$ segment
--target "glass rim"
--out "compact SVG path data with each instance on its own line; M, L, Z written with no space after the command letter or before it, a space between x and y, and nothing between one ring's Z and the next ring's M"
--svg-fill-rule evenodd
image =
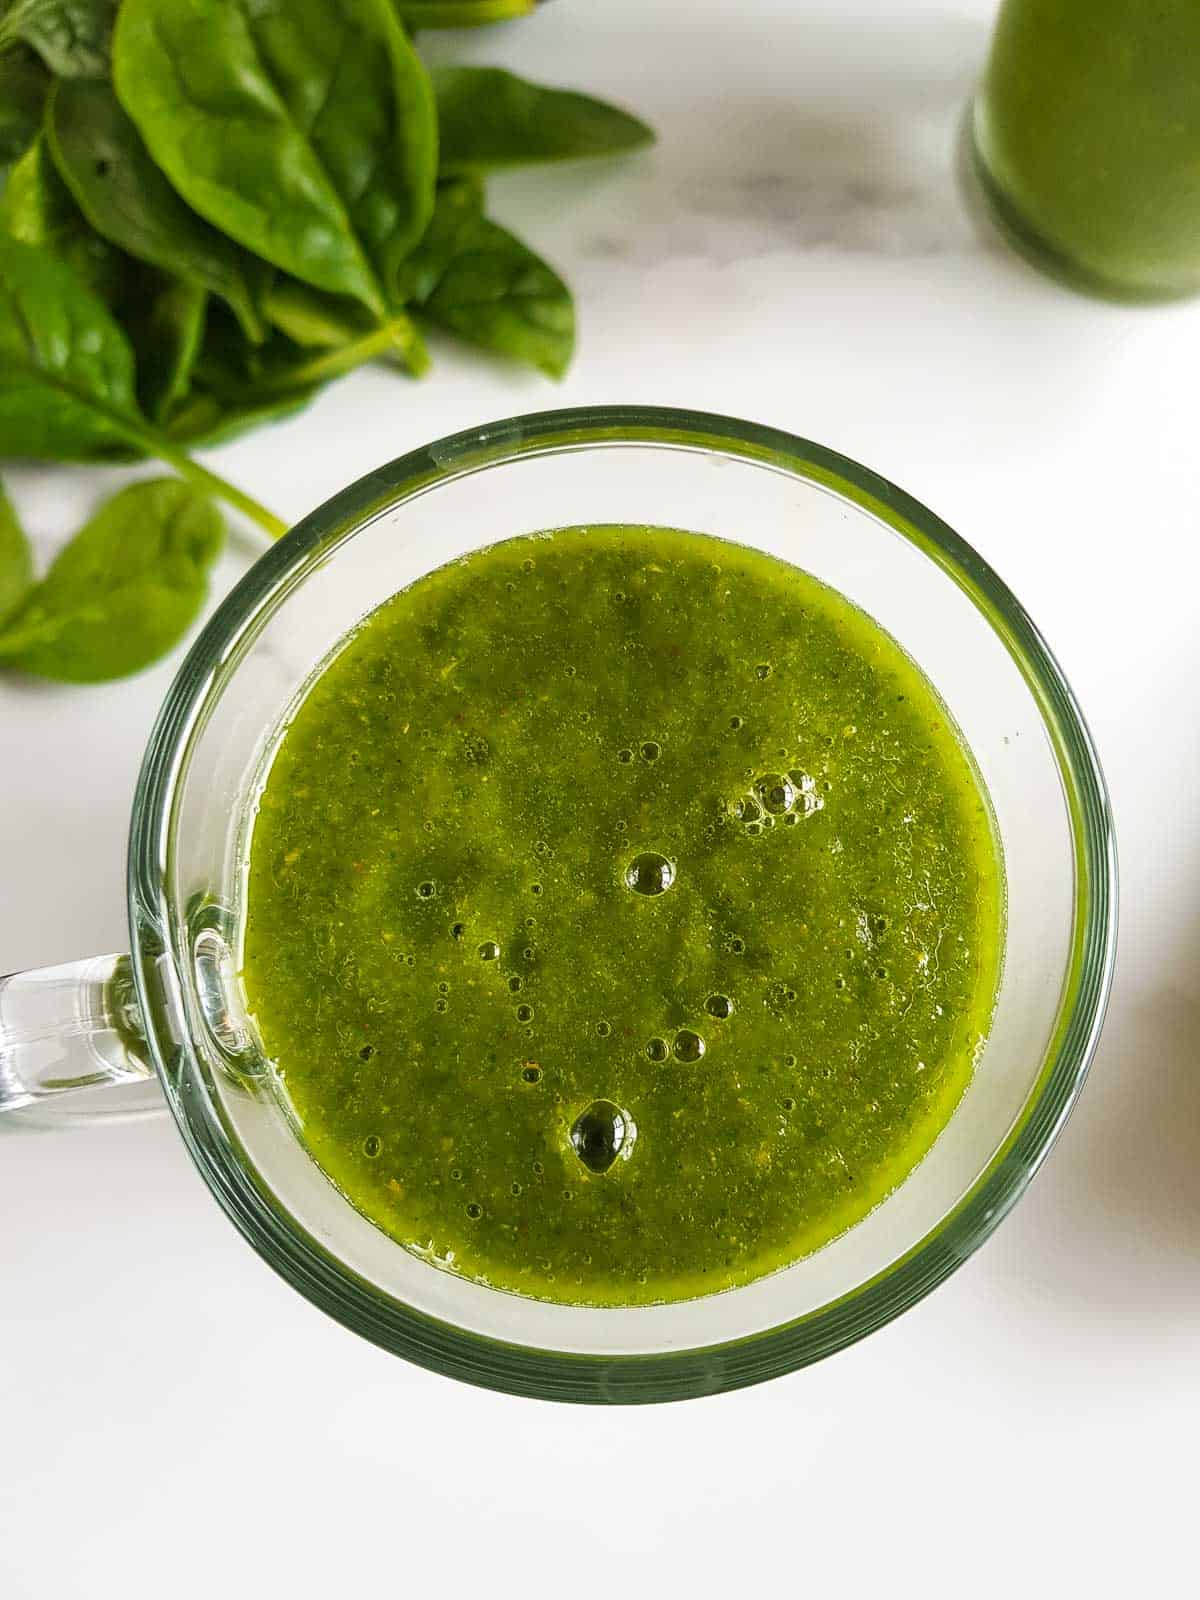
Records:
M157 1068L174 1118L203 1178L237 1228L284 1279L342 1324L390 1351L444 1375L522 1396L595 1403L665 1401L733 1389L796 1370L855 1342L917 1303L969 1257L1008 1213L1053 1145L1082 1087L1103 1023L1115 958L1117 903L1116 849L1110 802L1092 738L1066 678L1026 610L988 564L949 526L893 483L834 450L774 428L715 414L659 407L601 406L538 412L467 429L402 455L356 480L304 517L256 562L214 612L174 679L151 733L135 793L128 854L128 899L135 979ZM1054 750L1066 801L1075 854L1073 943L1054 1032L1040 1076L1008 1138L952 1210L896 1260L842 1297L778 1326L704 1348L615 1355L557 1351L506 1342L460 1328L401 1303L358 1276L288 1216L251 1180L206 1093L171 1070L153 1019L163 1013L148 976L170 945L167 876L178 777L207 705L256 621L326 551L380 512L443 482L530 456L608 445L645 446L714 453L792 475L832 490L885 523L929 557L965 592L1004 645L1034 696Z

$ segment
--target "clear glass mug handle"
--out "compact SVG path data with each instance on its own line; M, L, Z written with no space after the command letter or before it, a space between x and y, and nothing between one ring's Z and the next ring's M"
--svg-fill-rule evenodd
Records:
M148 1048L135 992L130 957L114 955L0 977L0 1111L24 1111L26 1121L60 1124L106 1117L139 1115L165 1106Z

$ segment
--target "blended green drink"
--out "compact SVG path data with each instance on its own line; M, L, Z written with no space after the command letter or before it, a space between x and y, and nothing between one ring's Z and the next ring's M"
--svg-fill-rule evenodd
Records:
M468 1279L551 1301L614 1306L677 1300L746 1283L828 1243L888 1196L930 1149L966 1089L990 1021L1003 951L1004 875L991 812L974 765L934 688L889 635L835 592L775 557L707 536L658 528L594 526L508 540L430 573L377 608L318 675L281 738L259 804L250 853L243 982L305 1146L353 1205L405 1248Z
M1000 217L1041 262L1083 286L1137 299L1182 295L1200 291L1200 4L1195 0L1005 0L975 114L975 139L984 181Z

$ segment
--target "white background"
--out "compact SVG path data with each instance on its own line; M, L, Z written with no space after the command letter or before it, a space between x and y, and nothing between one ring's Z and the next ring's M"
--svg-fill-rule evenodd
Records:
M1009 581L1051 640L1089 715L1112 784L1123 863L1123 943L1109 1025L1080 1108L1035 1186L989 1244L928 1301L862 1345L769 1387L672 1407L607 1412L546 1406L470 1390L416 1370L355 1339L300 1300L237 1238L204 1189L168 1121L0 1140L0 1592L7 1600L265 1594L864 1594L901 1587L931 1595L1186 1593L1195 1580L1196 1432L1200 1422L1199 764L1196 753L1200 306L1137 311L1088 303L1041 280L968 222L953 180L955 134L994 10L985 0L558 0L535 20L475 34L464 52L625 101L659 127L659 149L622 163L497 181L492 206L565 270L581 305L581 348L561 387L438 346L436 371L421 385L366 371L330 391L307 415L224 449L215 464L291 519L377 463L448 431L527 408L636 400L728 411L818 438L890 475L956 526ZM179 656L132 681L88 690L9 682L0 687L0 972L124 947L122 853L141 745ZM8 479L43 559L116 473L16 471ZM253 556L257 536L240 532L217 577L224 590Z

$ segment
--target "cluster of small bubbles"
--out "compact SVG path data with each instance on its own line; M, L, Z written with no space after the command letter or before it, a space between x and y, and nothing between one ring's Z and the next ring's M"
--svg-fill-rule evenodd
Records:
M755 670L756 677L760 680L765 680L772 674L772 664L763 662L756 665Z
M457 922L451 926L450 931L452 938L458 941L464 937L466 929L464 923Z
M370 1044L365 1044L360 1049L358 1053L361 1060L368 1061L375 1055L376 1051L374 1046Z
M667 1041L661 1038L651 1038L646 1047L646 1053L650 1060L657 1063L665 1062L671 1052Z
M417 887L417 893L419 897L427 899L433 897L436 892L436 885L431 881L426 880L420 883Z
M656 896L670 889L675 880L675 869L673 863L666 857L656 852L644 852L631 861L625 870L624 879L626 887L644 896Z
M380 1138L374 1135L370 1135L364 1140L363 1147L364 1154L369 1158L376 1158L380 1153L382 1146Z
M494 961L500 957L501 951L499 944L495 940L483 941L478 948L479 958L484 961Z
M521 1075L523 1081L528 1084L536 1084L541 1080L542 1074L542 1070L536 1063L527 1063L523 1069Z
M445 998L439 997L435 1003L435 1010L440 1013L445 1013L448 1007L448 1003Z
M596 1032L599 1037L606 1038L610 1036L612 1031L611 1024L606 1020L601 1020L596 1025Z
M678 1060L689 1063L698 1062L705 1054L706 1046L704 1039L693 1030L683 1029L676 1034L674 1042L674 1054Z
M661 746L657 741L649 740L642 743L640 751L643 760L649 763L655 762L661 754Z
M467 1203L465 1208L467 1216L473 1220L477 1220L483 1215L482 1206L475 1202Z
M510 991L514 993L519 992L522 986L522 979L517 975L513 975L508 980L508 986Z
M617 761L623 764L628 764L632 762L634 758L634 753L632 749L628 748L621 748L617 754Z
M518 1021L523 1022L528 1022L532 1020L534 1014L532 1006L523 1003L516 1008L516 1016Z

